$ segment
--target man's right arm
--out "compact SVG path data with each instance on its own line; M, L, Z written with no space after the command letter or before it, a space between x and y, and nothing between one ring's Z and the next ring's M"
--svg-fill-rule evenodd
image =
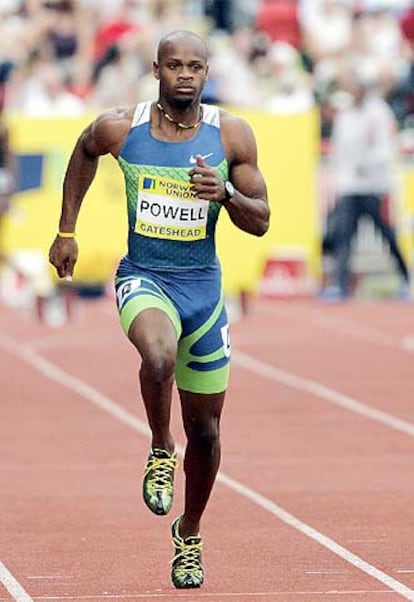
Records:
M78 215L84 198L95 176L100 156L110 153L117 157L129 128L130 120L126 111L104 112L84 130L78 139L71 155L63 183L63 196L61 214L59 222L59 232L71 234L75 232ZM65 237L58 234L55 239L50 249L49 260L55 267L59 277L71 278L78 255L78 246L74 237Z

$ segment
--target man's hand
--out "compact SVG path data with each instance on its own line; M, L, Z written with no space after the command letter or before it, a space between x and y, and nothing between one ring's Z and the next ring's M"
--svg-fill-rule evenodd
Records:
M196 155L196 166L189 171L189 175L193 190L197 195L201 199L209 201L222 202L226 200L226 196L225 192L224 183L217 171L206 163L200 155Z
M72 279L74 267L78 257L78 246L76 240L73 238L62 238L57 235L49 251L49 261L56 269L57 273L60 278L66 278L68 281Z

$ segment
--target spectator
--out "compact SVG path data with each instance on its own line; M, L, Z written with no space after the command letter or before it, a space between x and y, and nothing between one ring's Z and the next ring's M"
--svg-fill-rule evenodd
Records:
M122 37L131 32L140 30L139 15L136 11L135 3L130 0L124 0L115 14L111 15L111 19L102 19L97 28L95 39L95 60L100 61L104 60L109 51L119 42Z
M400 117L400 127L414 130L414 1L411 6L402 14L400 25L402 34L408 45L410 50L410 61L407 67L405 75L399 81L397 86L390 92L390 101Z
M76 55L78 43L77 27L75 5L73 0L56 0L53 2L49 1L44 4L50 15L49 25L46 32L46 36L51 42L55 56L58 61L62 61L70 59Z
M269 110L276 113L291 113L302 112L310 109L314 104L314 99L311 82L309 76L303 69L300 54L294 47L285 42L274 42L271 47L268 54L271 70L271 77L273 85L269 93L269 98L265 101L264 106Z
M141 62L139 53L137 50L137 37L131 32L122 36L115 45L110 48L105 60L96 71L96 82L94 91L90 98L92 105L100 107L105 106L115 106L125 104L130 104L137 96L137 90L140 86L141 78L137 84L137 79L145 76L145 65Z
M302 44L301 35L301 30L299 24L298 9L297 0L262 0L258 7L256 19L256 25L258 29L267 33L273 41L283 41L288 43L296 48L300 48Z
M235 33L231 38L220 32L215 32L211 39L210 46L212 53L210 60L210 70L209 77L215 79L217 97L221 103L248 108L258 106L262 103L263 99L257 74L252 67L251 58L252 43L254 32L247 27Z
M64 82L64 74L55 63L51 62L39 63L35 70L31 79L27 81L23 93L21 109L25 114L31 117L49 117L76 116L80 115L84 112L86 107L84 102L78 97L68 91Z
M404 13L401 19L401 29L403 34L410 44L414 47L414 1L412 4Z
M230 32L233 28L233 13L232 0L208 0L205 3L205 14L212 19L214 29L224 30Z
M323 60L339 57L350 48L352 32L352 13L351 9L339 0L322 0L313 8L313 12L303 12L301 16L301 24L303 28L304 47L313 64L318 63Z
M391 110L384 100L374 93L371 80L360 70L348 84L350 103L337 113L334 122L332 137L332 163L335 174L338 199L337 212L337 229L334 249L335 267L335 286L330 291L325 291L324 296L331 298L348 298L352 293L350 268L351 244L362 216L369 217L389 245L390 252L395 260L403 283L402 292L406 295L409 291L409 276L406 264L399 249L394 231L384 220L381 213L383 198L392 192L392 185L396 137L396 124Z

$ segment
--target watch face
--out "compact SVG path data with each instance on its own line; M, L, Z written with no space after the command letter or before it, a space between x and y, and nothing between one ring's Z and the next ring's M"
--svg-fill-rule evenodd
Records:
M226 194L227 198L231 198L234 194L235 189L234 188L233 184L229 181L226 181L225 186Z

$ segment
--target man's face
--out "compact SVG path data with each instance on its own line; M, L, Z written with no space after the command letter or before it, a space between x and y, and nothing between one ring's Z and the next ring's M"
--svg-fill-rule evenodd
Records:
M203 49L196 41L191 39L174 42L170 42L165 45L159 59L159 63L154 62L153 67L154 76L160 81L160 98L166 100L169 104L179 107L184 107L192 104L200 98L202 90L207 78L208 69L207 58Z

